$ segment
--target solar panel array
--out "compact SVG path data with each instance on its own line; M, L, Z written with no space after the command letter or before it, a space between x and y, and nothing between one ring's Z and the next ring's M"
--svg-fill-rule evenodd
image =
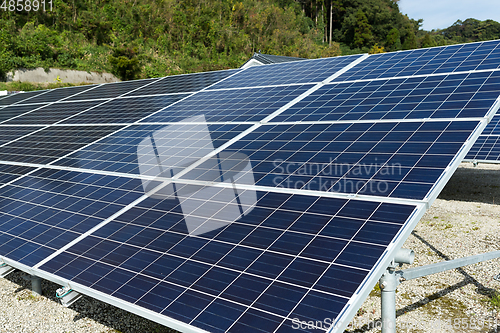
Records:
M70 92L25 93L0 99L0 117L6 112L0 126L0 257L9 264L182 331L197 332L248 332L343 331L428 206L432 203L498 108L497 99L500 94L497 53L500 41L488 42L384 54L340 57L252 67L244 70L206 73L86 87ZM300 323L324 321L324 326L310 329Z
M475 143L467 155L464 161L468 161L486 163L500 163L500 114L497 113L485 129L481 135Z

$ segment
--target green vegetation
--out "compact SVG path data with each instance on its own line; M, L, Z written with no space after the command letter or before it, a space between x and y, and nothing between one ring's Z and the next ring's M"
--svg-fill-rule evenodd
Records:
M30 91L37 90L52 89L64 87L68 87L75 86L74 84L66 83L36 83L24 82L15 81L11 82L0 82L0 90L15 91Z
M95 71L114 72L125 79L163 76L173 74L204 71L238 67L256 51L260 50L264 53L313 58L340 55L339 43L328 44L323 42L323 30L302 12L301 5L292 1L265 0L259 1L245 0L241 2L226 0L76 0L69 1L54 0L53 12L3 12L0 21L2 28L0 35L0 74L16 68L53 67Z
M0 76L14 69L21 68L50 67L114 73L124 80L239 67L256 51L271 54L312 58L367 52L374 53L500 38L500 24L492 20L482 21L474 20L458 21L447 29L428 32L420 29L423 20L410 19L399 11L398 0L259 0L53 0L53 11L2 12L0 38Z
M471 18L464 21L458 20L451 26L445 29L431 32L433 36L438 42L443 39L448 43L463 43L499 39L500 37L500 23L490 20L481 21Z

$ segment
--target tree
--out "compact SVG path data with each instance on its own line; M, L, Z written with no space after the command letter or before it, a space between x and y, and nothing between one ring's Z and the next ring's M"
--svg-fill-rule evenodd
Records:
M369 54L374 54L385 53L384 47L379 47L378 44L374 44L372 48L370 49Z
M421 41L421 47L424 48L437 46L437 44L434 39L431 35L432 34L426 33L428 34L425 34Z
M409 27L407 27L406 32L406 33L402 47L403 50L415 49L418 47L417 43L417 39L415 34L413 30Z
M139 62L136 55L136 51L129 48L116 48L113 52L113 54L109 56L109 61L112 67L112 73L118 76L122 80L132 80L138 77L140 73L140 69Z
M396 28L392 28L387 36L385 46L388 51L394 51L401 50L402 45L401 44L400 33L398 29Z
M356 13L356 27L354 33L353 46L360 48L364 46L368 46L372 42L373 36L371 31L371 27L365 14L360 10Z

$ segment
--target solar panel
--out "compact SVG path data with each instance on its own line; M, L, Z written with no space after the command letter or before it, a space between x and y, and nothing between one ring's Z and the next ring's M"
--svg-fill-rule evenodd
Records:
M201 158L206 154L221 146L250 127L249 125L215 124L211 125L199 124L172 124L170 125L135 125L131 126L65 157L54 163L61 166L123 173L138 174L142 173L149 174L149 169L159 170L157 158L163 161L163 168L175 168L187 165ZM197 118L201 121L202 117Z
M140 181L128 179L124 180L116 177L70 172L59 170L40 169L0 189L0 203L2 207L0 227L2 231L0 238L0 253L25 265L33 265L70 242L137 198L142 195L138 189L142 187ZM13 170L13 166L0 165L1 169Z
M0 100L0 105L11 105L15 103L18 103L22 101L27 103L31 98L40 95L42 95L48 92L47 90L43 91L39 91L25 92L8 95L8 96L1 99Z
M462 118L475 116L478 110L492 105L498 97L500 72L480 72L476 73L431 76L400 79L388 79L373 81L366 81L347 83L327 84L278 116L274 121L313 121L399 119L452 118Z
M16 140L18 140L25 136L35 132L42 128L37 126L32 126L28 127L26 126L0 126L0 150L6 145Z
M210 88L217 89L223 89L241 87L248 87L302 83L320 82L330 77L350 64L354 63L362 58L359 54L350 56L300 61L262 66L255 66L248 68L236 75L216 84Z
M262 126L222 151L217 160L210 160L201 164L186 174L183 178L213 182L231 172L233 166L241 156L247 156L252 167L246 172L252 174L257 186L274 187L315 191L396 197L400 198L423 199L443 173L470 135L480 123L476 121L446 122L415 122L356 123Z
M258 88L216 91L203 91L171 107L144 119L140 122L182 122L202 114L207 122L239 122L260 121L302 94L314 86L312 85L294 85L292 86L282 86L267 88Z
M492 119L473 146L472 147L464 160L465 161L477 162L486 163L500 163L500 114L496 114Z
M21 166L17 165L6 165L2 164L1 166L0 164L0 186L8 183L16 179L20 176L24 175L36 169L32 167Z
M71 106L77 102L58 102L47 106L48 118L58 123L43 127L0 124L1 129L12 129L0 151L0 240L0 258L7 263L179 330L198 332L294 332L295 322L331 319L331 331L342 332L393 257L498 109L498 72L492 59L499 41L369 56L352 56L252 67L226 76L218 82L169 105L156 105L171 92L166 79L104 85L64 100L114 98L110 101L72 115ZM43 114L42 109L20 113L16 121ZM185 76L186 87L193 87L200 76ZM163 96L124 98L129 93ZM465 65L483 70L464 73ZM386 70L378 73L383 62Z
M500 163L500 136L480 136L474 145L469 152L464 161L469 161L485 163Z
M198 91L215 83L225 78L238 72L240 70L224 70L222 71L217 71L201 73L178 75L165 77L151 84L129 93L125 96L140 96L162 94L188 92L193 92Z
M47 103L59 101L64 99L73 95L79 94L85 91L89 91L94 89L98 86L94 85L84 85L86 86L81 86L64 88L60 88L49 90L45 94L40 94L28 100L21 102L24 103Z
M147 97L125 98L115 99L103 104L63 121L63 123L70 124L79 124L83 123L87 124L98 123L131 123L141 119L178 101L187 96L187 94L178 94L174 95L167 95Z
M14 118L34 110L37 109L41 108L47 104L37 104L35 105L16 105L3 107L0 111L0 124L2 124Z
M250 200L230 203L234 208L225 208L225 215L211 220L201 212L191 213L205 233L197 233L192 221L184 220L186 207L201 199L187 193L176 200L149 198L92 235L84 242L79 242L52 260L41 266L43 270L159 313L210 331L272 331L280 326L290 328L293 323L286 317L295 316L306 319L314 315L336 316L379 258L388 243L415 209L414 206L317 197L248 190L239 196ZM216 198L226 198L228 189L213 189L210 193ZM205 201L205 210L221 210L216 201ZM381 238L374 242L368 235L376 228ZM377 221L387 221L385 216L394 211L398 212L391 223ZM240 216L238 205L243 205L244 215L235 223L234 216ZM333 218L330 212L332 207L339 211ZM342 276L350 272L350 282ZM230 313L220 310L231 308Z
M146 79L144 80L128 81L105 84L100 85L93 89L85 91L84 92L66 99L69 101L82 100L101 99L105 99L114 98L124 94L128 93L133 90L138 89L159 80L157 79Z
M63 120L95 106L101 103L101 101L83 101L85 102L63 103L65 102L49 104L47 106L38 104L36 105L25 105L14 107L8 107L5 109L14 109L8 114L21 113L16 117L11 117L7 114L5 115L6 119L10 117L10 120L5 121L1 124L22 124L26 125L31 124L31 125L52 124Z
M499 68L498 58L500 54L500 48L497 41L482 42L456 45L387 53L372 55L365 61L358 65L347 73L340 76L336 81L345 81L395 77L449 73L469 71L490 70Z
M0 160L5 161L11 161L40 164L44 164L52 162L96 140L104 137L114 132L120 128L119 126L98 126L94 127L86 126L65 126L49 127L39 130L35 127L27 127L18 126L14 127L1 127L0 136L7 136L6 140L11 139L8 143L0 139L0 143L6 143L0 147ZM17 141L12 141L11 137L16 137Z

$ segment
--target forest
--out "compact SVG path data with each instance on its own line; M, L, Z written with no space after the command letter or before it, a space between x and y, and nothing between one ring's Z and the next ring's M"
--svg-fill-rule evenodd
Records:
M411 19L400 12L397 0L203 0L52 0L52 10L11 11L7 8L0 8L0 77L13 69L39 67L111 72L125 80L239 67L255 52L309 58L315 58L369 52L374 53L494 39L500 38L500 23L493 21L480 21L473 19L458 21L447 29L428 31L421 30L422 20Z

